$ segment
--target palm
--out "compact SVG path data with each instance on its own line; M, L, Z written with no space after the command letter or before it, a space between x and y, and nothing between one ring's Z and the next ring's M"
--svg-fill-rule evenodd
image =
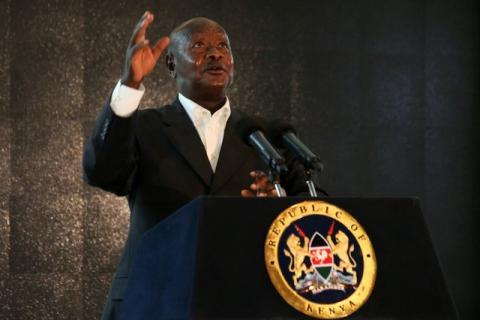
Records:
M157 61L154 56L152 50L151 46L147 46L142 48L135 52L131 59L131 67L133 75L133 81L140 82L146 76L152 72L155 66Z

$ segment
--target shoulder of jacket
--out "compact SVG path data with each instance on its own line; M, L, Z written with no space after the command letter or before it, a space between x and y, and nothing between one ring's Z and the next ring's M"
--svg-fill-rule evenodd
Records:
M166 114L164 113L171 111L171 110L176 107L170 104L168 104L163 106L150 108L139 109L137 113L137 117L140 119L145 119L158 117L162 117Z

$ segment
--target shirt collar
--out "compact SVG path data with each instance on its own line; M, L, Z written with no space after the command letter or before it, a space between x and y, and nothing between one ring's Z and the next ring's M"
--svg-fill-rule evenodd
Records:
M190 119L195 123L196 115L200 114L204 111L207 111L210 115L210 111L193 101L179 93L178 94L179 100L181 104L187 113ZM231 111L230 105L228 97L226 97L225 104L211 116L222 115L223 113L227 119L230 115Z

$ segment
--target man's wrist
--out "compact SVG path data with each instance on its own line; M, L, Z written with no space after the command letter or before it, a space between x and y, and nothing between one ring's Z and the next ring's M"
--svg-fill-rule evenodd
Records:
M145 91L145 87L140 82L139 88L137 89L124 84L119 80L112 93L111 98L110 105L113 111L117 116L122 117L130 117L137 110L141 100Z
M139 90L140 86L142 85L142 81L138 82L128 79L122 79L121 82L121 84L129 87L133 89Z

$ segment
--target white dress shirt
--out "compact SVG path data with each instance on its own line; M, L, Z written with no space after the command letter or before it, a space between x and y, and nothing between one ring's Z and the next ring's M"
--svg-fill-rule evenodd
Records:
M206 109L179 93L179 100L195 127L200 138L203 144L211 165L213 171L215 172L223 140L225 127L231 113L230 104L228 98L223 106L212 115L210 111ZM145 91L145 88L142 83L138 90L121 84L119 80L111 96L111 108L116 115L122 117L130 117L137 109L141 99Z

